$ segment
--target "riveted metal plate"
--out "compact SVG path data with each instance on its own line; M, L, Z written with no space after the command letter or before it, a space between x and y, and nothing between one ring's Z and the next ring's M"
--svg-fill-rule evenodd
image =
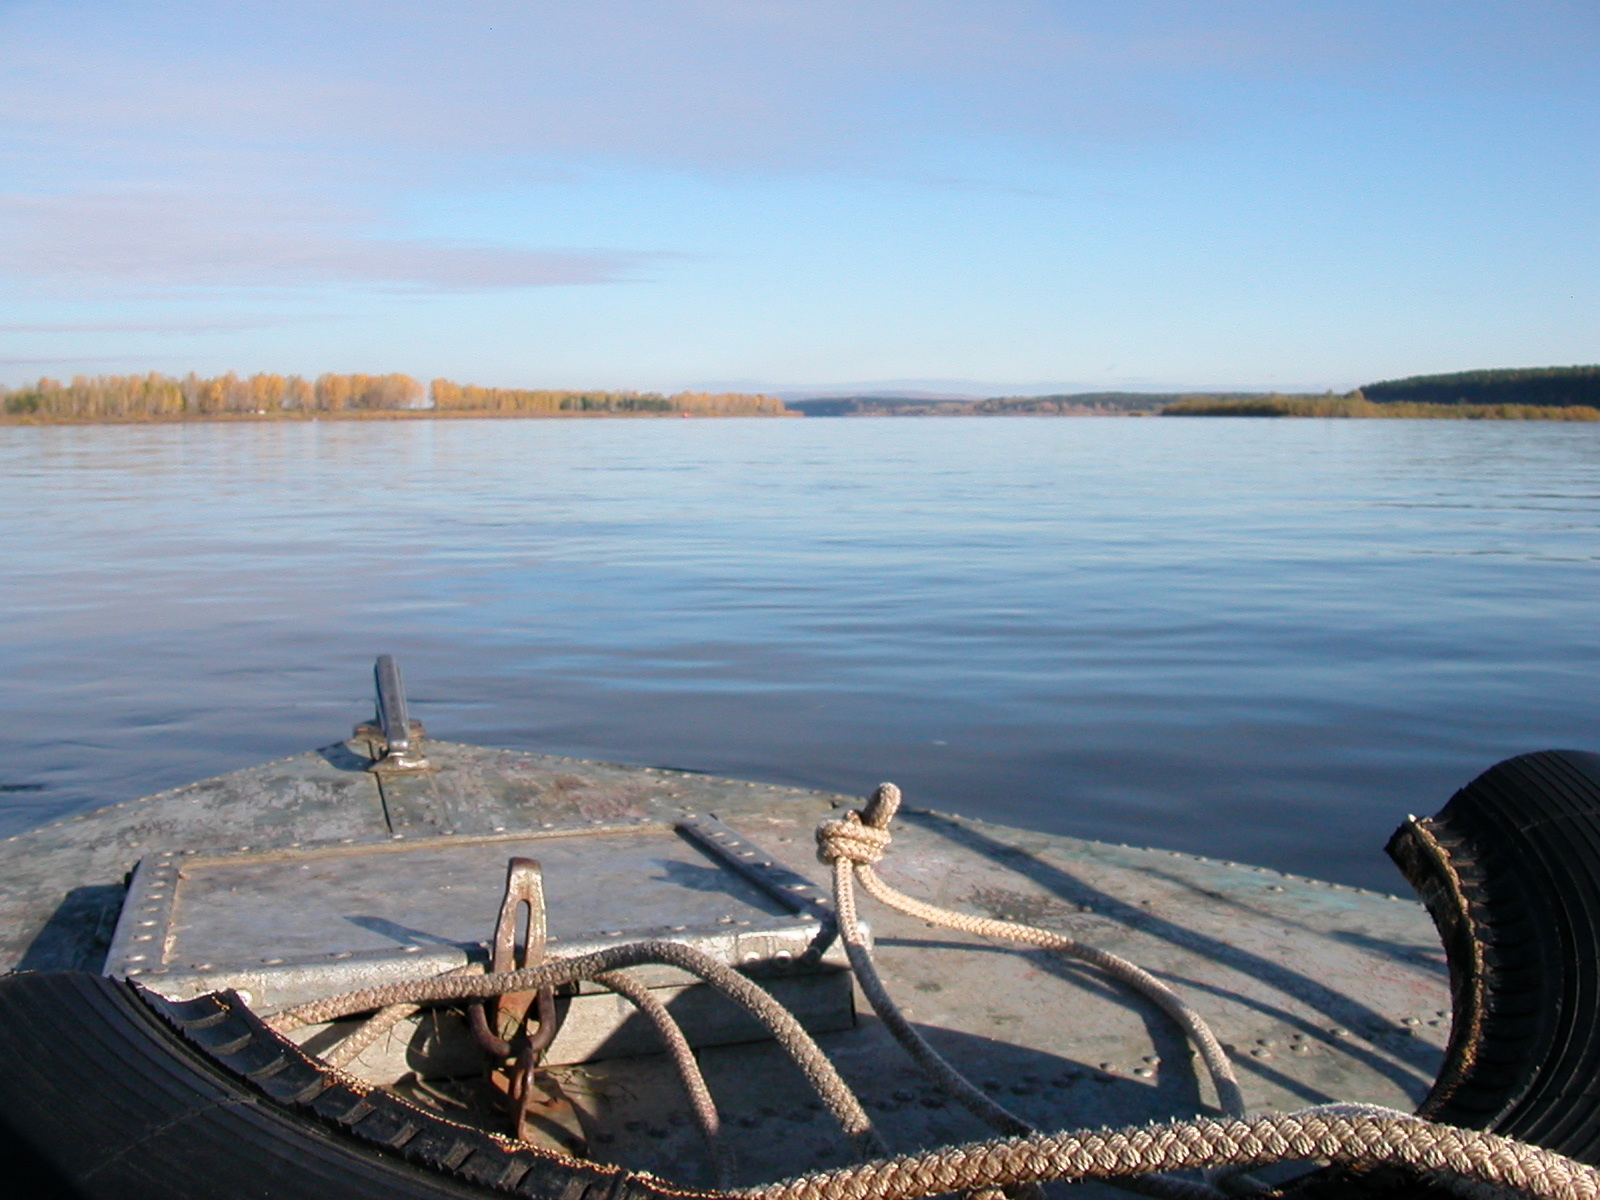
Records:
M107 974L137 981L175 1000L233 987L261 1014L362 987L436 975L487 957L484 935L494 925L508 857L537 858L545 875L551 956L568 957L645 938L681 941L761 979L782 981L817 1032L853 1024L849 983L830 927L805 899L731 869L675 825L632 823L584 830L530 831L220 854L156 853L139 861L108 957ZM649 1048L629 1010L596 983L570 987L564 1043L553 1050L552 1061L573 1061ZM674 967L652 966L635 970L647 985L671 990L671 1002L703 1044L761 1036L759 1030L709 1001L698 981Z

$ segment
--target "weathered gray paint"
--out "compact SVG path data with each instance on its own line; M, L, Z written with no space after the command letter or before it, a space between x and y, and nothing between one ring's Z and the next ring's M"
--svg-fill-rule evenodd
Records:
M1410 1107L1434 1078L1448 1028L1448 992L1441 953L1427 916L1416 902L1191 856L1044 835L937 813L905 811L881 873L894 885L938 904L1050 926L1132 958L1177 987L1234 1050L1248 1101L1259 1110L1341 1099ZM232 854L394 844L394 838L590 828L714 813L784 867L825 886L827 873L814 859L813 826L851 800L800 789L427 741L431 773L375 779L364 742L345 743L64 821L0 842L0 967L102 967L128 872L141 857L166 848ZM1125 1122L1204 1111L1215 1100L1196 1082L1188 1052L1160 1014L1082 966L926 926L866 902L886 983L939 1049L1026 1118L1048 1128ZM700 1056L748 1178L754 1180L843 1160L842 1144L771 1043L707 1049ZM656 1055L564 1068L567 1090L596 1124L595 1154L686 1181L706 1181L700 1149L665 1060ZM896 1149L985 1135L973 1119L933 1093L872 1019L820 1039ZM469 1085L401 1081L397 1086L449 1113ZM426 1031L398 1029L387 1062L405 1061Z

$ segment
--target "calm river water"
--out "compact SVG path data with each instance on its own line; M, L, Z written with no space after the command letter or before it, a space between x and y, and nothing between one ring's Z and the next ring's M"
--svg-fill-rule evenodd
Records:
M959 418L654 421L457 421L0 429L0 832L330 742L368 713L372 657L398 655L419 717L440 737L860 792L894 778L914 802L1057 832L1198 851L1391 890L1403 889L1380 846L1406 812L1429 812L1486 765L1515 752L1557 745L1600 748L1600 427L1561 423Z

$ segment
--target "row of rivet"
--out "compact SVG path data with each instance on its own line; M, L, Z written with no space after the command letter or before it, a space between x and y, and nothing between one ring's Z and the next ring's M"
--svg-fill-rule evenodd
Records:
M163 918L171 911L170 896L175 887L179 874L175 852L163 851L141 868L142 897L143 907L136 915L138 929L153 929L164 923ZM125 961L132 963L148 963L151 955L144 953L127 955ZM152 932L136 933L132 940L137 943L152 942L157 935ZM132 967L125 972L131 977L142 973L149 967ZM145 871L149 872L148 883L144 883ZM165 956L164 952L157 956L158 961Z
M1225 860L1220 860L1162 847L1140 846L1124 843L1102 843L1117 848L1153 854L1164 854L1171 857L1270 875L1301 884L1357 893L1385 899L1415 904L1415 899L1365 888L1302 876L1265 867ZM930 809L927 814L943 819L975 826L987 826L1005 828L973 817ZM1277 892L1285 890L1280 885L1270 885L1268 890Z

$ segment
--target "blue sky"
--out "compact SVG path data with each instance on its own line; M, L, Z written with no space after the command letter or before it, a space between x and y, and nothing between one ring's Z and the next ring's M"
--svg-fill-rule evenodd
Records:
M1600 9L1587 3L1370 2L1054 3L1020 0L481 3L212 3L0 3L0 380L118 371L391 370L498 385L831 390L878 387L973 393L1165 388L1346 388L1372 379L1427 371L1600 361Z

